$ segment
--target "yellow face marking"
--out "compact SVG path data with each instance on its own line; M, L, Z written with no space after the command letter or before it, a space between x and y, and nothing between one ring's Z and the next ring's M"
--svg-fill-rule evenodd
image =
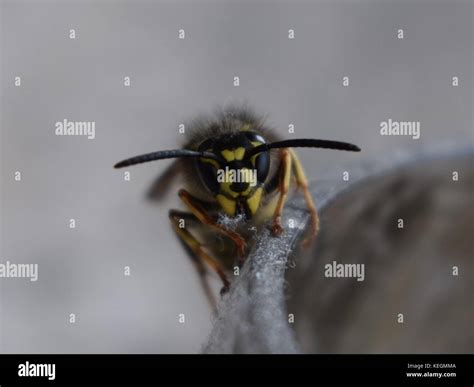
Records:
M254 189L256 184L252 182L255 176L252 176L252 170L245 168L241 169L242 176L246 176L246 178L249 184L246 190L241 192L236 192L231 189L232 181L231 183L230 172L226 172L222 182L220 182L220 190L221 192L231 196L235 198L239 196L246 196Z
M234 160L235 159L235 155L233 151L229 150L222 150L221 153L225 160L229 162Z
M231 183L227 181L225 182L221 182L220 184L220 188L221 192L223 192L235 198L239 196L239 193L232 191L230 187Z
M233 150L225 150L221 151L221 153L225 160L229 162L236 160L242 160L244 156L245 152L245 148L241 147L240 147Z
M234 150L235 160L242 160L245 153L245 148L241 147L238 148Z
M249 208L252 215L254 215L257 211L260 205L261 200L263 191L261 187L256 190L255 191L253 195L248 199L247 200L247 204Z
M216 198L221 207L223 208L227 215L231 216L235 216L236 210L236 203L234 200L230 199L225 196L221 194L217 194Z

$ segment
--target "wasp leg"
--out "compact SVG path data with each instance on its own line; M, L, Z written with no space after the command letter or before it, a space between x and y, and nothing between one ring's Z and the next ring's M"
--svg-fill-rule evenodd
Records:
M231 239L235 243L238 253L240 257L244 256L246 245L245 240L237 233L231 230L229 230L223 226L219 224L209 216L207 212L190 193L183 189L181 189L178 194L181 199L186 205L193 214L204 224L212 228L218 232Z
M198 222L197 218L191 213L181 211L173 209L169 211L169 217L173 224L175 231L187 248L188 255L194 265L199 276L202 287L210 305L213 310L216 306L216 300L213 293L208 281L207 274L207 270L205 265L201 257L195 254L189 247L189 246L183 239L180 232L182 229L180 225L181 220L189 220L193 222ZM177 223L178 224L179 232L176 228Z
M281 224L281 217L282 213L288 194L290 184L291 172L291 166L292 162L290 154L288 148L283 148L281 151L281 158L279 182L279 196L278 200L273 216L272 233L275 235L281 235L283 231Z
M304 196L311 218L311 233L303 242L303 246L308 246L314 239L317 235L320 227L319 222L319 218L316 207L313 200L312 196L308 188L308 182L304 170L300 161L298 157L294 151L290 149L291 156L292 158L294 171L296 178L297 187L302 188Z
M228 291L230 284L220 263L214 258L210 256L202 249L203 245L186 229L186 225L181 222L184 219L188 219L194 221L199 221L192 213L188 213L176 210L170 210L169 216L176 233L191 251L190 256L196 268L206 295L212 307L215 308L216 304L216 301L208 282L205 276L207 272L204 263L210 266L219 276L223 283L223 287L220 293L224 293Z

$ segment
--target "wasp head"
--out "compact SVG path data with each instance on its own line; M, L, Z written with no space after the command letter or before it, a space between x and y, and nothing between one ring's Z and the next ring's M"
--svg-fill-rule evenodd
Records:
M270 156L268 150L254 154L250 153L257 147L266 144L265 139L260 134L250 131L243 131L204 140L198 147L198 151L213 154L214 158L204 157L196 158L196 166L199 177L209 191L214 195L221 206L228 215L233 216L244 212L250 218L257 210L260 205L263 189L262 187L268 175L270 167Z

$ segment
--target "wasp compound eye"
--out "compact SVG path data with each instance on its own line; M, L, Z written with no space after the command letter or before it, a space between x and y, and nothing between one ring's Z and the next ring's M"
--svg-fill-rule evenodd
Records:
M198 159L196 164L199 177L204 184L209 190L211 193L215 194L219 192L219 184L217 178L217 164L215 161Z
M270 166L270 154L267 152L263 152L257 156L255 162L255 167L257 171L257 180L262 183L264 182L268 175Z

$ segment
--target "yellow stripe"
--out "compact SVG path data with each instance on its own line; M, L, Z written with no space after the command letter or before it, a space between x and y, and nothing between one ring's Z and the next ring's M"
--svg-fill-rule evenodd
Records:
M245 148L241 147L238 148L234 150L235 160L242 160L245 153Z
M241 147L240 147L233 150L228 150L228 149L221 151L221 153L225 159L229 162L236 160L242 160L244 156L245 152L245 148Z
M220 191L228 194L235 198L236 197L240 194L231 190L230 185L233 183L225 182L221 182L220 185Z
M235 216L236 210L236 202L233 200L228 198L221 194L217 194L216 198L221 206L224 210L229 216Z
M263 190L260 186L255 192L248 200L247 198L247 204L253 216L256 213L260 205Z
M223 156L225 160L229 161L229 162L234 160L235 156L233 151L229 150L224 150L220 152Z

